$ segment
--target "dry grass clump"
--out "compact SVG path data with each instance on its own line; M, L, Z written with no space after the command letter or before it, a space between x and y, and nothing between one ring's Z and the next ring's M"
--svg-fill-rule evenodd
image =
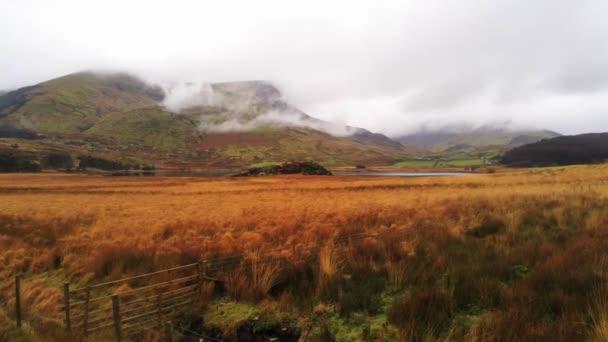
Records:
M589 307L590 312L591 322L589 330L589 340L595 342L604 341L608 341L608 293L603 286L600 290L596 290L593 294L591 300L590 309Z
M320 250L318 258L319 262L318 281L318 291L323 292L327 287L332 285L338 275L341 268L342 261L339 255L336 247L332 241L328 241Z
M238 300L259 300L267 296L272 287L276 285L278 279L281 273L281 268L279 262L273 261L269 262L265 262L258 260L248 262L244 262L237 268L227 271L223 279L225 279L224 285L228 293L232 297Z

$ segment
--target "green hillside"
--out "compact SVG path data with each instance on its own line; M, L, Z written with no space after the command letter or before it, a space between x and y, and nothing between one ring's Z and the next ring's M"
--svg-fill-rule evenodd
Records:
M434 152L472 152L481 148L493 147L498 150L504 149L558 136L560 134L546 130L514 130L508 129L485 126L474 129L458 131L440 130L427 130L414 133L396 138L396 140L404 144L424 147Z
M211 84L215 96L222 100L212 105L198 105L175 113L163 106L164 92L160 87L147 84L133 76L123 73L97 74L88 71L69 75L0 95L0 146L19 146L19 153L47 153L45 151L64 151L75 157L84 154L116 159L125 159L172 167L195 167L218 166L237 167L272 161L299 160L315 160L326 165L389 164L406 157L407 151L402 145L382 135L351 127L353 134L349 136L334 136L318 129L330 124L309 116L284 101L279 90L267 82L253 81ZM264 121L267 113L286 116L276 123Z
M116 143L120 144L149 146L164 149L187 149L193 146L200 141L200 137L195 128L194 123L186 117L168 112L159 107L151 107L124 112L108 113L84 133L107 139L111 139Z
M154 106L163 98L160 88L151 87L131 76L122 73L105 75L101 76L93 73L77 73L48 81L27 89L19 94L19 101L11 105L6 101L0 101L0 124L9 125L20 128L32 129L41 133L75 133L82 132L90 128L107 113L128 111L139 108ZM9 98L10 94L5 94L2 98Z
M553 132L541 130L539 131L511 131L500 129L491 129L487 130L476 130L470 133L465 133L459 134L452 138L442 142L435 144L432 148L439 151L448 149L453 146L465 144L471 145L476 147L491 146L512 146L513 143L518 144L519 139L523 140L524 136L527 142L540 140L557 136L559 135Z

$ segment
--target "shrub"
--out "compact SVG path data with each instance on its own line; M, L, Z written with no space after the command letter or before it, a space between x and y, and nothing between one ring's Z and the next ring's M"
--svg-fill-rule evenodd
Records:
M69 153L54 152L56 153L51 153L45 156L42 161L42 167L46 169L70 169L74 166L72 158Z
M103 170L125 170L132 169L133 165L126 164L116 161L100 158L89 155L87 156L78 156L79 164L78 168L81 170L85 170L89 168L95 168Z
M8 153L0 152L0 172L41 172L41 166L39 162L36 158L32 156L22 155L17 155L12 153Z

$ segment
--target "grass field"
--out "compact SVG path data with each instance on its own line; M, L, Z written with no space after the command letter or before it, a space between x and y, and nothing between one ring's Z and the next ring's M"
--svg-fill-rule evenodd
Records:
M76 287L188 263L199 259L216 260L234 256L231 267L213 275L226 281L223 288L210 288L213 294L204 305L194 307L190 314L203 319L202 330L208 334L220 332L223 340L234 340L239 327L298 330L301 341L606 341L608 334L608 165L533 170L449 178L373 178L289 176L253 178L118 178L55 174L0 174L0 340L71 340L63 332L60 313L62 281L68 280ZM26 327L17 331L12 321L13 275L24 274L23 297ZM283 261L279 264L247 269L247 262L264 258ZM153 332L141 339L154 340Z

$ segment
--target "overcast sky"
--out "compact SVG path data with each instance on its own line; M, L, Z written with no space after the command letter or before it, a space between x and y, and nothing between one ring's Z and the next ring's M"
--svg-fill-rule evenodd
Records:
M113 1L47 1L0 1L0 89L16 88L84 69L106 69L132 71L152 81L225 81L255 79L270 80L280 87L288 100L314 116L394 135L424 126L431 127L468 123L476 125L509 123L513 126L546 128L566 133L608 130L608 0L558 0L334 1Z

